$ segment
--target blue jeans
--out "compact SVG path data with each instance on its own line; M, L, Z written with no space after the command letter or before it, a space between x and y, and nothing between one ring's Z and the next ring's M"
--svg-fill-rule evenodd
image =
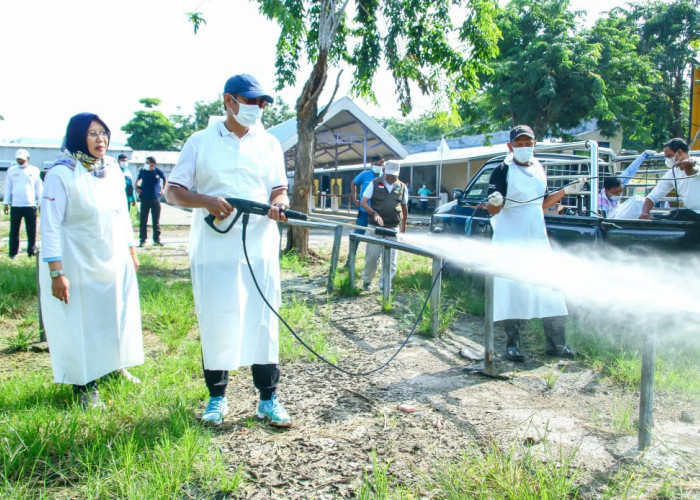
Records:
M368 226L368 214L367 212L363 210L359 210L358 215L356 221L356 225L366 227ZM354 232L357 234L365 234L365 230L356 229Z

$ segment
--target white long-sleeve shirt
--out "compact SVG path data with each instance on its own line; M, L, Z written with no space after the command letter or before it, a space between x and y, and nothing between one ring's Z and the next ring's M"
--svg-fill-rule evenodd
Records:
M26 166L14 165L7 170L3 203L15 207L39 207L43 189L43 184L40 177L40 172L38 168L32 165L24 165Z
M675 167L664 174L658 183L646 197L655 204L661 201L672 190L677 189L677 193L685 208L700 213L700 176L692 177L688 177L682 169Z

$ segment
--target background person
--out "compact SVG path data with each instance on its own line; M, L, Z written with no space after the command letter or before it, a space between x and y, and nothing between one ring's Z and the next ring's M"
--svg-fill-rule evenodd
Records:
M29 164L30 157L26 149L17 149L15 156L17 164L10 167L6 173L4 197L4 214L7 215L9 209L10 215L9 257L14 260L19 250L19 237L22 220L24 221L27 238L27 253L29 257L35 256L36 226L37 212L39 208L43 189L43 185L38 168Z
M547 193L546 171L533 155L536 142L532 129L525 125L518 125L511 130L508 148L511 153L502 164L495 168L489 180L487 211L492 215L493 243L511 246L515 251L521 247L549 252L550 246L546 231L543 209L554 205L566 195L576 194L582 189L585 179L581 178L577 183L551 193ZM547 345L547 355L572 358L578 354L565 342L565 330L568 311L562 294L551 290L494 276L494 322L500 322L507 336L506 357L509 361L522 362L524 357L519 348L519 320L542 318Z
M161 169L156 167L156 161L154 157L150 156L146 158L146 167L139 170L136 183L136 189L140 199L140 229L139 234L140 238L140 247L144 247L147 237L147 229L149 210L151 214L153 237L154 246L162 246L160 239L161 231L159 222L161 209L160 198L163 194L166 183L166 178L164 173Z
M428 197L432 195L432 192L424 183L418 191L418 195L420 196L419 201L422 215L424 215L427 210L428 206L428 201L429 203Z
M652 219L650 212L654 205L662 201L671 191L675 190L685 209L678 208L678 214L691 220L699 220L696 214L700 214L700 176L698 176L698 159L689 157L689 149L687 143L682 138L675 138L668 141L664 146L663 150L666 166L670 169L662 177L659 182L645 198L639 219Z
M368 227L368 214L360 202L365 189L372 181L381 175L384 162L382 155L377 154L372 157L370 168L365 170L356 176L351 183L351 197L355 205L359 207L355 224L364 227ZM356 229L354 232L358 234L365 234L365 230Z
M402 234L406 231L408 192L406 185L398 179L401 164L395 161L388 161L384 166L384 175L368 184L362 195L361 205L368 214L370 224L394 230L398 225ZM382 246L368 243L365 258L365 266L363 272L363 288L368 291L377 268L383 250ZM397 267L397 250L391 249L390 283L392 283ZM383 284L383 266L380 275L380 291ZM380 236L385 239L396 240L395 236Z
M288 208L287 181L282 150L279 141L262 127L260 120L264 107L273 101L252 75L242 74L231 77L224 86L224 104L228 118L190 136L170 176L166 196L169 201L179 206L193 208L190 242L190 259L193 291L201 334L204 376L210 397L201 419L209 425L220 425L228 411L226 392L230 371L243 366L251 366L254 384L260 395L256 415L276 426L291 426L291 419L276 396L279 373L278 320L259 295L246 263L242 243L242 220L226 234L219 234L204 223L205 215L210 214L221 220L231 217L235 210L223 198L235 197L273 205L267 217L250 216L246 245L253 273L270 304L277 310L281 303L281 290L279 260L280 234L275 221L287 221L281 210Z
M135 206L135 201L133 181L133 177L130 169L129 168L129 163L127 155L122 152L118 157L119 165L125 178L125 192L127 200L127 210L129 213L131 207Z
M614 214L622 197L623 187L621 180L617 177L605 177L603 181L603 190L600 191L598 197L598 210L604 213L606 217L612 217Z
M54 163L46 174L41 228L42 240L42 260L48 264L39 267L42 314L48 341L55 382L72 384L83 408L102 407L95 380L115 370L133 381L138 381L125 369L144 362L138 288L136 277L138 262L133 245L131 221L125 208L123 195L124 177L118 165L106 153L110 136L110 129L96 114L81 113L71 117L67 128L64 147L68 154Z

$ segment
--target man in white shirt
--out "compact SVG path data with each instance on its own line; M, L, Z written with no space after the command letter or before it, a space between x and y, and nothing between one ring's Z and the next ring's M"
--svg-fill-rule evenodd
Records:
M676 138L670 140L665 144L663 149L666 165L669 169L650 193L645 198L639 219L651 219L650 210L673 190L677 193L678 199L682 202L685 209L700 214L700 181L698 160L689 156L688 144L682 139ZM685 211L694 218L694 214Z
M230 78L225 84L223 101L227 112L226 119L192 135L185 144L168 180L165 191L166 199L176 205L193 209L190 243L190 258L193 292L201 336L205 383L209 391L209 401L201 419L206 424L219 426L228 411L226 392L230 371L243 366L251 366L253 381L260 394L256 415L275 426L286 427L291 426L291 419L276 396L279 371L278 321L271 308L278 309L281 303L279 260L280 235L275 221L287 221L284 211L289 204L283 154L279 141L265 130L260 122L263 109L273 101L252 75L242 74ZM252 215L247 223L245 246L249 259L245 257L242 239L242 225L245 219L239 221L224 235L204 224L206 215L212 215L221 229L226 228L233 220L235 210L225 198L239 198L272 205L267 217ZM270 307L264 303L251 276L256 279Z
M29 153L24 149L18 149L15 156L17 163L9 168L6 176L4 198L4 215L10 214L9 256L13 260L19 251L19 235L22 219L24 220L27 237L27 253L30 258L35 255L36 227L36 218L43 190L43 185L38 168L29 164Z

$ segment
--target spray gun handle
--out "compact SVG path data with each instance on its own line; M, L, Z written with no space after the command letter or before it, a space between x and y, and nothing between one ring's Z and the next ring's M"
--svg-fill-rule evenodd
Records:
M236 198L225 198L230 205L235 208L237 213L233 220L225 230L219 229L216 225L216 220L215 216L208 214L205 218L205 222L213 229L217 232L223 234L227 233L233 226L242 213L254 214L262 216L266 216L271 208L271 205L244 199ZM285 214L288 219L307 220L307 214L288 209L280 212Z

